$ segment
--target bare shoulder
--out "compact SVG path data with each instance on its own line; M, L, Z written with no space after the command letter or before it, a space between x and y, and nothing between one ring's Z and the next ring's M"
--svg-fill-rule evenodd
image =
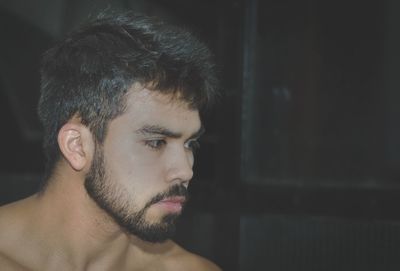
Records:
M26 208L27 204L29 206L30 203L33 197L29 197L18 201L13 202L3 205L0 206L0 226L4 226L4 222L9 221L9 219L13 219L16 215L16 214L20 213L20 210Z
M29 198L14 202L4 205L0 206L0 240L10 237L11 233L18 231L23 221L26 216L24 210L29 203L30 199ZM1 246L1 241L0 244Z
M21 248L24 244L24 240L21 240L21 228L23 227L22 223L21 212L20 213L21 205L25 205L24 201L20 201L12 203L6 205L0 206L0 262L1 270L28 270L15 260L20 253L21 252Z
M209 260L205 258L190 252L175 244L175 247L173 253L171 253L169 257L168 264L169 270L184 271L190 270L193 271L221 271L221 269L215 264Z
M11 203L9 204L0 206L0 254L1 252L1 244L4 244L4 240L5 238L9 238L10 234L15 228L16 224L17 216L16 208L18 208L18 203Z
M4 271L28 271L30 270L26 268L21 265L9 257L4 254L0 251L0 262L1 270Z

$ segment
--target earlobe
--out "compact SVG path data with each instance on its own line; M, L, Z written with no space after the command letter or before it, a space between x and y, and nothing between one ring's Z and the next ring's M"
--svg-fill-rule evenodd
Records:
M62 127L59 131L58 137L58 141L59 147L64 157L69 164L74 170L79 171L83 170L87 164L89 160L88 146L88 140L87 136L88 130L85 126L80 123L69 122L62 126Z

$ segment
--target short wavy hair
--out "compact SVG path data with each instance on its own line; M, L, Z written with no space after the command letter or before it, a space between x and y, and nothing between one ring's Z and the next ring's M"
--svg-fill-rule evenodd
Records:
M215 67L210 50L187 30L167 24L157 19L127 12L116 14L102 14L78 28L44 54L41 69L41 95L38 107L38 114L44 129L43 146L47 162L45 171L46 179L50 176L61 154L57 141L58 130L74 116L79 116L83 124L88 126L98 142L103 143L109 121L122 114L125 109L126 94L133 84L138 83L155 91L172 94L176 94L193 108L200 110L212 103L216 94L217 81L215 73Z

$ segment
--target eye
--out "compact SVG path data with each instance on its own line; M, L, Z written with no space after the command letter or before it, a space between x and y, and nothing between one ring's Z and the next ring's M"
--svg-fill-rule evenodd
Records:
M192 139L194 140L190 140L185 143L185 148L186 148L192 151L192 152L196 152L200 147L200 144L198 140L196 139Z
M152 149L153 149L157 150L162 148L166 143L166 141L161 139L156 139L152 140L147 140L145 141L145 145L151 148Z

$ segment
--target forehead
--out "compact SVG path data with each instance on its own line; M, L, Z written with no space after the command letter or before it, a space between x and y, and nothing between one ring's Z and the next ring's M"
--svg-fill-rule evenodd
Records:
M166 126L171 129L175 128L181 130L197 130L200 128L201 124L198 110L191 108L188 103L171 94L165 94L158 91L152 90L145 88L133 88L128 93L126 99L126 109L123 115L129 121L136 126L152 124L157 125Z

